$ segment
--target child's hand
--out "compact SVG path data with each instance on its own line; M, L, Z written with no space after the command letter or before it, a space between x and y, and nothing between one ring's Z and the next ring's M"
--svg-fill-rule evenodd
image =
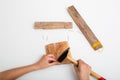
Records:
M38 62L34 64L34 66L36 70L46 68L57 64L58 62L56 60L54 55L50 54L48 55L43 55L43 56Z

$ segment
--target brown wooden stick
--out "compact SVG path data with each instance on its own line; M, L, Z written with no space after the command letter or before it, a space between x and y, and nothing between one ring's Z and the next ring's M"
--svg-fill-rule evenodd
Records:
M66 28L67 29L72 28L72 23L70 22L35 22L35 24L34 28L37 29L62 29Z
M70 15L76 24L84 35L94 50L98 50L98 49L102 48L102 44L100 42L96 37L89 27L86 23L78 12L75 8L74 6L70 6L69 8L68 6L68 11Z

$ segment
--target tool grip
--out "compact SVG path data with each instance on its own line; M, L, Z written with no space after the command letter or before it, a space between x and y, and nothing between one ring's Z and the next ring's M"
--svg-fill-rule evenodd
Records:
M99 80L107 80L105 79L101 76L95 72L93 71L91 71L90 75L94 77ZM74 65L78 65L78 62L72 58L68 56L67 55L67 59L73 63Z

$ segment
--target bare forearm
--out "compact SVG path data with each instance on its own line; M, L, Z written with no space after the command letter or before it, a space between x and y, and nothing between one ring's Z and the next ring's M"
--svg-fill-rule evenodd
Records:
M22 67L9 70L2 72L0 72L0 80L14 80L23 75L32 71L33 71L46 68L54 65L57 64L56 60L54 55L48 54L50 55L45 55L37 62L31 65L26 66Z
M30 65L22 67L9 70L5 71L0 73L0 80L14 80L23 75L32 71L36 70L34 66L35 65Z

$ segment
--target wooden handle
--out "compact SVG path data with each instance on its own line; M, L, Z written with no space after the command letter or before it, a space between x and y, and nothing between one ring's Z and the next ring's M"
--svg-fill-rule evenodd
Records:
M67 59L73 63L74 65L78 65L78 62L72 58L68 56L67 55Z
M102 78L104 80L105 80L105 79L95 72L93 71L91 71L90 75L98 79L99 80ZM73 63L74 65L78 65L78 62L72 58L68 56L67 55L67 59Z

